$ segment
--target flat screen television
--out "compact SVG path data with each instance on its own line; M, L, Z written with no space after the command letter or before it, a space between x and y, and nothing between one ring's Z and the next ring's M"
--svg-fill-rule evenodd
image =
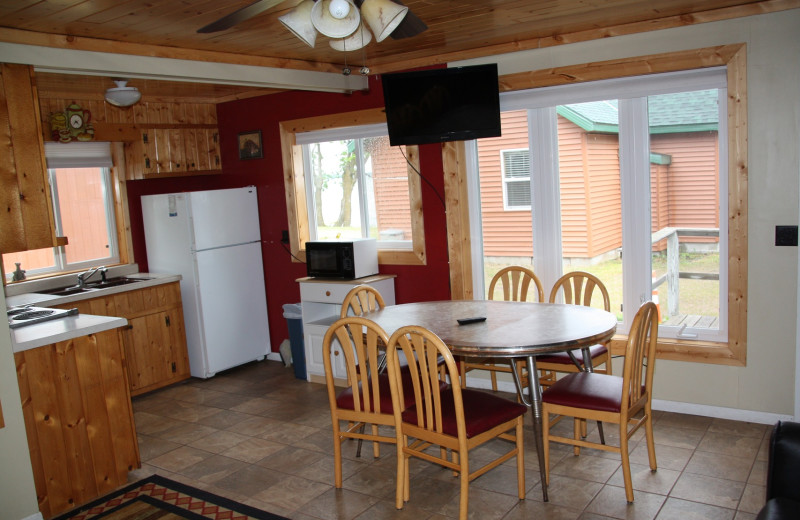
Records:
M496 64L481 65L386 74L382 75L383 90L389 138L391 146L422 144L501 136L498 71Z

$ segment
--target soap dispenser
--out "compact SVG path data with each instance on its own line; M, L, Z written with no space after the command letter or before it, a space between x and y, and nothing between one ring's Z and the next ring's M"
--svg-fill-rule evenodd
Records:
M21 263L15 263L16 267L16 269L12 274L12 282L22 281L26 279L25 275L26 271L21 269Z

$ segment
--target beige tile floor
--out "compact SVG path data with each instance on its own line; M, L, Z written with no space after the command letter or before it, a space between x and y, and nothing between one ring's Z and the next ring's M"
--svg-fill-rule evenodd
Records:
M267 360L230 370L207 380L195 379L133 399L142 468L130 474L131 481L155 473L297 520L322 519L445 519L458 517L458 480L448 471L423 461L412 460L410 500L402 511L394 509L395 469L394 446L382 444L381 457L375 460L368 444L361 458L356 458L353 441L344 445L344 482L342 490L334 489L330 415L324 386L295 379L292 369ZM539 518L544 519L754 519L764 501L769 426L656 411L654 419L658 472L649 471L644 435L637 433L630 448L636 502L629 506L625 500L620 462L617 454L586 449L576 458L568 447L555 445L551 453L550 502L543 503L530 419L526 417L526 500L520 501L516 495L516 475L514 459L471 482L469 500L470 520ZM494 448L491 444L473 451L476 461ZM606 434L608 442L616 442L618 436L608 424ZM571 432L571 423L564 422L555 426Z

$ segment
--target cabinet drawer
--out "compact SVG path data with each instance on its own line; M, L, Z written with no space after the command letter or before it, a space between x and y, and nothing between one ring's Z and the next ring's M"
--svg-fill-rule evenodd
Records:
M340 305L349 291L358 284L322 283L300 283L301 299L304 302L315 302L336 304Z

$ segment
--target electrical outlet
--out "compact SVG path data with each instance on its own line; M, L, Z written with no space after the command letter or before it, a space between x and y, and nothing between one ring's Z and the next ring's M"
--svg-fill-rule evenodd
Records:
M288 243L289 243L289 237L288 230L282 230L281 237L281 242L285 244Z
M798 246L798 225L790 225L786 226L778 225L775 229L775 246Z

